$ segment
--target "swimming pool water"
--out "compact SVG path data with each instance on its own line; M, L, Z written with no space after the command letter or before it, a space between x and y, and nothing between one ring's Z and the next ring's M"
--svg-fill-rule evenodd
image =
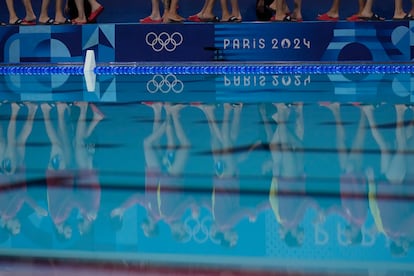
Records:
M296 271L341 271L366 274L382 271L412 273L414 206L413 174L411 167L414 151L414 109L412 102L411 74L209 74L197 75L168 73L147 75L97 75L92 90L82 75L4 75L0 94L4 100L0 106L1 124L1 227L0 253L3 257L16 256L162 264L220 267L264 268L269 272L284 269Z

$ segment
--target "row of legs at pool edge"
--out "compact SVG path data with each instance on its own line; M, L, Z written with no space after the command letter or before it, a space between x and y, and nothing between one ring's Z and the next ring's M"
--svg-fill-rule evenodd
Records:
M78 24L96 23L96 20L105 8L96 0L67 0L65 4L62 0L55 0L55 17L49 17L48 12L50 4L50 0L42 0L39 17L34 13L31 0L23 0L26 15L22 18L17 15L14 6L14 0L5 0L9 14L9 19L7 23L3 23L3 25L34 25L39 24L43 25ZM239 5L238 0L220 0L221 12L221 17L216 16L213 12L216 0L205 0L204 4L199 12L186 18L179 14L179 0L162 0L163 11L161 12L160 0L151 0L152 8L150 15L140 20L141 23L175 23L187 21L198 22L242 22L243 18ZM304 20L302 13L302 0L294 0L293 6L286 0L257 0L256 7L256 11L257 19L263 21L287 22L292 21L300 22ZM386 19L373 11L374 0L358 0L358 8L356 13L345 18L349 21L382 21ZM316 15L309 20L317 19L323 21L338 21L340 18L340 0L333 0L332 6L327 12ZM412 8L407 13L403 8L403 0L395 0L393 20L412 20L414 11Z
M186 18L178 14L178 0L163 0L163 14L160 12L160 0L151 0L152 6L151 14L147 17L140 20L141 23L174 23L187 21L198 22L241 22L243 17L240 11L238 0L230 0L230 6L227 0L220 0L221 11L222 11L221 17L215 16L213 11L216 0L205 0L203 7L199 12ZM294 0L293 9L289 8L290 4L285 0L257 0L256 7L256 11L257 19L263 21L285 22L294 21L299 22L303 21L302 10L302 0ZM374 0L358 0L358 9L356 13L352 15L348 15L346 19L349 21L384 21L385 19L373 11ZM322 21L338 21L340 18L340 0L333 0L332 6L327 12L315 15L315 19ZM414 4L409 12L405 12L403 8L403 0L395 0L393 20L410 20L414 19Z
M65 0L55 0L55 12L54 17L50 17L48 13L49 13L50 0L41 0L40 14L37 16L34 11L31 0L23 0L22 2L24 6L25 13L25 17L19 17L16 12L14 4L15 0L5 0L9 15L8 23L2 23L2 25L22 25L31 26L39 24L40 25L55 25L70 24L81 25L89 23L95 23L100 14L103 12L104 8L97 0Z

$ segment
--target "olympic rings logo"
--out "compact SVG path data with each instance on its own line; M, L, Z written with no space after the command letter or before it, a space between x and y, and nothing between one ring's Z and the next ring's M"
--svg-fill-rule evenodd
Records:
M154 51L159 52L163 50L170 52L174 51L177 47L177 46L181 45L183 41L183 37L181 33L177 32L175 32L170 35L170 34L166 32L162 32L159 34L157 34L153 32L148 32L145 39L148 46L149 45Z
M147 82L147 91L152 94L157 92L160 91L160 92L165 94L171 92L171 91L177 94L181 93L184 89L184 85L182 81L178 79L177 78L174 74L169 74L165 76L156 74L151 80Z
M197 219L190 217L188 217L184 222L184 226L186 233L187 231L188 237L182 242L188 242L192 240L199 244L207 242L209 240L215 244L219 244L219 241L213 238L212 235L211 229L213 222L211 217L205 217L200 220L201 219Z

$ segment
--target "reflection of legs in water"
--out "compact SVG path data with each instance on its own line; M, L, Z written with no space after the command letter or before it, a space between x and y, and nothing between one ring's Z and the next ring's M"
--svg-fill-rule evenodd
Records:
M166 121L165 119L166 125L165 132L167 140L167 149L163 156L162 157L162 164L168 169L166 170L170 170L174 161L175 157L175 150L176 146L175 141L174 129L171 116L172 118L171 112L172 114L172 108L170 103L165 103L164 106L166 113Z
M5 159L6 141L4 135L4 133L2 125L0 123L0 160L4 160ZM0 164L1 168L1 172L3 172L3 164Z
M82 202L82 199L78 198L79 194L73 194L73 188L74 182L72 174L64 170L72 165L72 144L71 133L70 133L68 116L70 112L69 106L65 103L56 103L57 119L57 128L54 127L50 116L50 112L52 108L49 104L42 104L41 108L42 108L46 130L48 136L52 144L48 168L52 171L47 172L49 176L48 185L49 208L52 216L58 209L67 208L67 204L72 201L77 201ZM72 227L66 224L66 220L69 216L69 214L60 215L64 217L54 219L58 233L66 238L70 238L72 235ZM82 231L86 231L85 225L82 225ZM61 170L56 174L55 170Z
M399 183L403 182L406 176L407 170L406 156L405 151L407 148L407 139L405 131L404 120L404 115L407 108L404 104L398 104L395 106L396 112L396 152L393 159L391 161L387 175L388 178L395 181Z
M79 116L78 124L77 129L78 129L80 134L84 137L90 137L94 131L96 127L100 122L100 121L104 119L104 116L94 104L90 103L89 104L85 102L78 102L74 104L79 107L81 112ZM90 107L92 111L93 116L91 121L89 125L86 124L87 114L88 107Z
M96 107L92 108L93 113L93 117L91 122L87 125L87 113L89 105L87 102L79 102L75 103L80 109L80 111L76 127L75 142L76 164L82 169L93 169L93 162L94 146L88 144L85 140L90 137L97 126L103 118L103 116Z
M281 144L280 134L280 129L281 125L285 123L282 115L282 109L278 109L276 113L272 115L272 118L278 125L274 132L270 141L270 148L273 165L272 163L272 170L273 176L278 177L281 175L282 155L283 154ZM283 114L286 118L286 114Z
M76 126L74 145L76 163L78 167L78 171L76 177L76 181L78 188L76 195L85 212L82 215L82 219L78 224L78 229L81 235L89 232L92 224L96 220L100 202L100 188L99 181L93 166L94 145L90 145L87 140L93 133L97 126L104 117L97 107L86 102L76 102L75 104L80 110ZM87 118L88 109L90 106L93 114L90 123Z
M41 105L47 135L51 143L51 149L48 167L50 169L58 170L67 168L70 164L71 160L71 150L72 152L71 144L69 140L66 121L66 114L68 110L68 107L66 103L57 103L58 125L58 129L56 130L53 125L50 113L52 106L46 103Z
M240 210L239 186L240 184L238 177L238 160L235 160L235 156L232 150L234 143L238 135L242 105L234 105L225 103L223 106L223 116L221 128L218 125L215 116L214 109L215 107L211 105L204 105L198 106L204 113L207 119L211 137L211 146L214 162L215 175L213 181L213 186L211 200L209 204L214 218L213 223L210 230L214 238L220 241L223 246L228 246L232 247L236 245L238 240L238 234L234 229L232 224L228 225L228 221L233 221L234 217ZM230 115L233 111L233 117ZM227 193L231 190L231 194Z
M409 119L409 124L407 125L405 129L406 137L407 141L412 139L414 136L414 106L411 106L411 111L412 117L410 121Z
M37 109L37 105L32 103L25 103L26 107L27 105L28 113L26 119L22 128L18 136L16 133L16 121L20 106L15 103L11 103L11 115L9 124L7 132L7 145L5 153L5 157L2 164L3 169L8 173L14 173L17 167L21 166L24 161L25 157L25 146L28 138L32 130L33 126L33 122Z
M242 104L234 105L228 104L224 104L224 112L222 126L221 130L222 144L222 150L226 151L223 155L218 157L224 162L224 172L228 175L236 175L238 170L234 155L230 150L232 149L237 139L239 133L240 125L240 116L242 108ZM233 116L231 118L231 112L233 112Z
M412 105L411 110L412 117L405 129L407 142L407 149L414 149L414 105L413 107ZM412 166L413 163L414 165L414 156L412 152L407 154L406 160L407 166ZM407 172L407 180L411 182L412 183L414 183L414 170L408 169Z
M230 131L230 136L232 143L235 143L238 137L240 129L240 118L243 105L240 103L238 104L234 104L229 107L233 110L233 114Z
M168 148L166 154L163 158L163 162L167 167L167 173L161 179L159 183L160 187L160 193L159 200L160 206L165 206L162 212L164 216L164 221L168 224L172 234L176 240L181 241L187 236L183 220L181 219L186 209L191 206L184 206L188 201L186 193L184 191L182 174L185 168L188 158L190 142L183 129L180 119L180 112L185 106L181 104L173 104L165 103L164 106L166 113L166 131ZM173 190L164 190L164 188L172 188Z
M366 188L363 173L363 156L362 152L364 144L366 131L366 118L362 109L359 109L360 115L358 126L356 133L349 151L346 144L346 135L341 116L340 103L332 103L327 106L334 116L336 125L336 138L339 163L341 171L340 183L341 204L344 216L348 221L345 233L347 244L359 244L362 239L361 225L360 222L365 220L367 207L365 206L366 200L360 197L362 195L366 193Z
M216 168L216 173L221 176L234 176L237 172L237 165L234 159L234 155L228 150L231 150L238 136L240 124L240 117L242 108L241 104L234 105L226 103L224 105L223 121L221 129L218 127L214 112L214 106L209 105L205 106L198 106L204 113L208 121L211 137L211 144ZM234 116L230 119L232 111Z
M166 122L161 122L162 108L162 103L156 102L148 105L153 109L154 116L152 132L144 139L143 144L144 153L146 166L145 171L145 197L150 198L151 202L146 202L144 206L147 207L148 204L154 204L154 195L157 191L161 174L161 164L159 156L159 149L161 137L165 134L166 128ZM141 227L147 237L155 235L157 233L158 229L157 221L153 216L151 211L147 208L147 216L142 223Z
M271 142L271 153L274 164L273 171L274 176L278 176L290 178L302 177L304 172L302 151L303 141L302 141L304 133L303 121L302 104L298 104L296 108L295 134L291 132L287 125L290 113L290 108L281 102L280 104L275 104L277 108L277 112L271 117L277 122L278 126L273 135Z
M63 150L64 150L65 154L64 156L71 156L72 149L71 144L72 146L72 142L69 136L68 128L67 119L66 115L69 114L69 108L68 104L64 103L57 103L58 123L58 133L60 137L59 137L61 141Z
M11 113L6 136L7 136L6 141L7 141L5 151L5 155L1 165L4 172L8 174L14 174L17 159L16 152L17 143L16 138L16 122L18 113L20 109L19 105L15 103L11 103Z
M72 234L72 227L65 222L69 216L68 212L59 212L59 210L66 210L69 203L74 200L73 193L73 180L72 175L65 170L70 166L72 146L69 140L69 134L67 128L67 116L69 109L66 103L57 103L56 108L58 119L57 129L54 125L51 116L52 105L45 103L41 105L46 132L51 144L50 154L47 173L47 187L49 213L54 223L59 237L63 237L67 239L71 238Z
M29 103L25 103L28 109L28 113L21 130L18 135L16 132L16 120L21 107L18 103L11 103L11 113L7 131L7 142L6 144L3 138L2 128L1 131L3 149L5 150L2 162L2 169L5 174L21 175L23 183L24 185L16 189L2 191L4 197L2 200L2 204L8 207L3 211L1 221L2 227L6 227L14 236L20 233L21 225L19 214L19 212L25 202L40 216L44 216L48 213L38 205L27 193L25 182L24 168L25 156L25 149L27 140L32 130L34 117L37 109L37 105ZM13 184L14 178L4 178L3 181L6 180L8 184Z
M343 125L339 103L333 103L326 106L332 113L335 119L336 127L336 144L338 152L339 162L340 167L343 172L353 172L358 171L359 173L362 169L362 155L361 150L363 149L365 138L365 132L366 118L364 112L360 109L360 117L357 132L354 138L351 146L349 156L348 153L347 146L345 142L346 138L345 130Z
M152 104L151 107L154 113L154 121L152 131L150 135L145 138L143 143L145 159L147 168L156 169L160 169L161 165L158 158L156 150L156 146L158 146L161 138L163 136L166 129L166 122L161 123L161 118L162 104L157 102Z
M18 137L17 138L18 146L19 144L18 151L18 155L21 163L22 162L23 162L25 158L25 146L28 138L33 128L33 123L37 109L38 108L37 104L31 103L27 102L29 103L25 103L26 106L28 110L28 114L27 115L26 120L20 133Z
M266 142L269 143L273 135L273 131L271 127L271 126L268 121L266 109L266 105L265 104L261 104L259 107L259 112L264 125L266 137Z
M259 108L259 112L263 123L266 137L266 143L270 145L273 135L273 130L270 123L269 122L267 117L266 106L265 104L261 104ZM266 173L271 172L273 167L273 163L272 158L267 158L262 165L262 173Z
M304 129L303 122L302 104L296 105L295 134L287 126L291 112L290 108L283 103L275 104L277 111L272 117L278 125L271 139L270 147L273 164L273 177L272 184L277 183L278 193L286 189L300 193L304 191L305 182L303 180L304 175L303 152L302 153ZM303 212L306 208L306 199L301 197L299 202L297 197L283 196L279 196L278 203L278 210L275 214L281 218L279 232L280 237L288 244L293 246L302 245L304 238L304 230L299 224L298 218L303 216Z
M301 146L303 146L302 144L304 137L304 128L303 109L303 103L298 103L294 106L295 108L296 117L295 124L295 134L297 138L301 141Z
M215 106L211 105L198 105L200 106L196 106L201 109L205 115L206 116L210 132L211 138L211 146L213 153L214 162L216 163L217 161L217 150L220 150L223 139L220 129L218 127L216 120L214 110L215 112Z
M188 158L188 151L190 146L190 142L184 131L180 120L180 116L179 112L184 106L180 104L172 105L166 103L165 108L167 115L167 123L166 127L168 148L172 147L175 148L175 153L174 160L166 160L169 164L168 168L168 172L172 174L180 174L183 170ZM175 136L178 141L177 147L175 144Z
M363 170L363 157L362 150L364 146L366 131L366 118L364 113L360 108L360 118L359 120L357 132L352 143L350 153L347 159L346 167L344 167L345 171L347 172L351 171L362 172Z
M226 149L231 149L235 144L239 134L240 126L240 117L242 109L242 104L224 104L225 114L223 121L222 129L223 147ZM235 173L237 170L237 165L234 161L234 157L231 156L234 155L230 153L225 155L226 159L228 163L233 163L234 167L230 170ZM233 116L231 118L231 112L233 112Z
M211 139L218 140L218 141L211 142L215 144L217 143L221 143L223 139L222 139L220 131L217 125L215 116L214 112L215 108L213 105L198 105L200 106L196 106L201 109L205 115L207 119L209 128L210 129Z
M404 123L404 114L406 109L406 105L399 105L401 104L395 106L396 112L396 134L395 132L396 150L393 156L391 153L389 147L381 134L378 129L376 121L374 115L374 106L364 106L363 110L368 120L371 130L373 136L377 143L380 148L381 154L381 173L384 174L389 181L395 184L400 184L404 179L406 175L407 170L404 151L407 147L405 131L403 121Z

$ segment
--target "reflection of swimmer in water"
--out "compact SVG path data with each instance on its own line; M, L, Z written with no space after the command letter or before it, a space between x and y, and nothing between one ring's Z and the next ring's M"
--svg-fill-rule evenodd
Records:
M278 110L272 117L277 124L277 128L274 132L270 142L270 147L273 164L272 170L273 176L270 191L269 200L279 226L279 234L281 239L285 241L288 246L299 246L303 244L304 240L304 228L300 225L305 213L314 204L306 195L306 183L303 159L303 138L304 132L303 121L302 104L300 103L294 106L295 110L295 131L293 133L288 126L291 108L283 103L274 104Z
M387 143L383 136L379 130L375 119L373 106L365 106L364 111L368 119L372 134L380 149L381 153L381 159L380 164L381 174L376 181L373 169L369 168L367 171L367 176L369 184L369 206L377 227L378 231L385 235L391 240L390 249L392 254L400 256L407 254L410 247L414 246L414 206L411 201L412 191L412 182L414 178L414 172L410 169L414 161L413 156L407 153L407 149L414 149L414 121L412 118L406 127L404 123L404 118L407 106L399 104L395 106L396 116L395 143ZM396 150L391 149L390 144L395 144Z
M73 175L70 170L72 161L72 150L68 125L69 125L68 114L70 109L66 103L57 103L56 106L47 103L43 103L41 107L47 135L51 143L51 148L46 176L47 182L47 191L49 211L51 217L55 225L58 234L68 239L72 237L72 227L65 223L70 214L71 208L67 207L68 203L72 201ZM57 113L57 127L55 128L50 114L53 108Z
M24 103L28 111L27 116L21 131L17 134L16 120L21 107L18 103L10 103L11 113L5 139L2 127L0 125L0 156L2 156L0 183L0 213L1 219L0 226L6 229L14 235L20 234L21 225L18 214L25 202L40 216L47 216L47 211L40 207L30 196L27 191L26 184L25 157L27 140L32 130L33 122L37 109L37 105L30 103Z
M184 106L180 104L172 105L167 103L163 105L166 112L166 121L161 123L162 103L152 103L148 105L154 110L154 121L152 133L144 140L144 151L146 163L145 194L137 193L133 195L123 204L119 207L113 210L111 214L112 217L121 217L127 209L136 204L143 206L147 212L147 216L144 220L141 226L145 235L149 237L158 234L158 223L162 221L169 225L174 238L179 241L183 240L187 234L182 220L185 212L191 208L194 215L198 212L195 208L194 199L187 195L183 186L182 174L187 162L190 143L182 127L180 120L180 111ZM159 152L160 140L165 134L167 138L167 151Z
M325 106L332 112L335 119L336 127L336 145L338 152L339 165L341 170L340 182L341 206L336 206L335 210L347 220L348 224L345 233L347 244L358 244L362 242L362 228L366 221L368 211L367 190L367 184L364 171L363 160L363 151L366 134L366 122L367 120L362 108L358 107L360 114L357 130L349 150L347 149L346 140L346 134L341 115L340 103L332 103Z
M247 218L253 223L256 219L256 211L252 206L246 207L241 205L240 198L240 183L238 167L241 162L245 160L246 155L237 155L231 151L237 141L240 125L240 119L242 108L242 104L233 104L225 103L223 106L223 116L221 128L217 123L215 115L215 107L212 105L197 105L198 108L202 110L207 119L211 136L211 144L214 162L214 169L215 175L213 181L213 187L211 203L205 203L211 210L214 222L211 229L213 238L219 240L222 245L230 247L236 246L238 242L238 234L234 229L240 221ZM254 144L247 153L254 149L259 144Z
M82 219L78 225L79 232L83 234L89 230L91 222L95 220L97 215L100 203L100 187L98 177L93 169L92 156L86 153L87 147L82 143L87 135L91 135L98 122L102 119L102 116L94 111L93 119L90 125L92 127L86 127L86 117L87 105L81 103L77 104L80 108L80 112L76 129L75 141L72 143L72 134L67 126L71 123L68 119L71 110L66 103L58 103L57 106L58 125L57 130L53 126L50 114L52 107L48 104L43 104L42 109L47 133L52 145L46 176L47 180L49 212L59 235L67 239L71 238L73 230L68 221L74 209L78 209ZM76 163L74 164L72 153L73 149L76 157ZM74 165L79 166L79 171L74 170ZM76 148L72 149L74 144Z
M78 224L79 233L84 234L89 231L92 223L96 220L100 205L101 188L100 185L99 178L93 164L95 151L95 143L90 139L99 123L104 119L104 115L94 104L85 102L78 102L74 104L79 108L79 115L76 127L74 146L76 166L77 170L76 179L78 185L83 188L77 190L77 196L84 200L84 204L83 205L86 210L85 214L82 215L82 221ZM92 118L89 123L87 118L89 107L92 112Z

